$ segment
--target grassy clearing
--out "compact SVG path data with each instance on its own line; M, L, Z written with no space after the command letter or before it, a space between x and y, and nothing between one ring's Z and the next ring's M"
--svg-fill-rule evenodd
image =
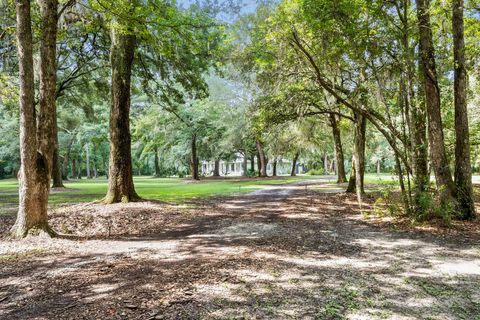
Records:
M268 185L283 184L305 180L315 179L315 177L309 176L299 176L295 177L285 177L262 179L224 178L226 179L206 179L196 182L187 179L169 178L134 177L135 187L138 194L145 199L161 200L171 202L180 202L193 199L202 198L218 195L227 195L242 192L248 192ZM105 196L107 189L107 180L102 178L87 180L88 179L66 181L64 186L68 189L64 191L53 191L49 201L50 205L55 205L73 203L89 202L99 200ZM14 179L8 179L4 180L0 180L0 214L8 214L16 210L18 203L18 182Z

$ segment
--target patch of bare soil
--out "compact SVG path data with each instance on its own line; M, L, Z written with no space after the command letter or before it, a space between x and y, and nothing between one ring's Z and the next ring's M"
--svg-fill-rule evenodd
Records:
M86 204L57 208L50 218L51 223L63 236L56 239L27 239L22 241L0 240L0 319L386 319L479 319L480 313L480 233L454 227L443 233L398 226L384 219L365 218L351 195L330 193L320 193L307 183L273 187L249 195L212 199L195 204L176 205L148 201L117 205ZM1 217L0 230L5 231L14 218ZM368 201L363 210L369 210Z

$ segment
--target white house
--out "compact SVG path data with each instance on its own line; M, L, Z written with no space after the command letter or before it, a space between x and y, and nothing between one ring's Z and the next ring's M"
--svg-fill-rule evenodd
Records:
M219 166L220 176L242 176L244 172L243 171L244 156L241 154L237 154L235 160L229 161L219 160ZM281 158L277 160L277 175L289 175L291 172L292 161L287 159ZM215 161L201 161L201 174L204 176L212 176L214 171L215 165ZM272 176L273 170L273 164L270 160L267 166L267 174ZM304 166L300 164L297 164L297 173L302 173L304 170ZM247 158L247 170L251 169L251 160ZM255 156L254 168L257 170L257 160Z

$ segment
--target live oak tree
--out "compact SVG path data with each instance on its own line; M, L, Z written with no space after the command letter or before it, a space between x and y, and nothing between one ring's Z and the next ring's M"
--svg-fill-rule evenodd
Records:
M33 54L32 23L31 6L30 1L18 0L16 4L17 26L17 42L20 76L20 145L21 163L19 177L19 208L15 224L10 231L14 237L23 237L30 233L44 232L50 235L54 234L53 230L49 227L47 217L47 210L54 151L55 147L55 128L56 106L55 98L56 86L56 45L58 4L56 0L45 0L39 1L41 18L40 49L40 62L39 109L37 115L35 109L35 100Z

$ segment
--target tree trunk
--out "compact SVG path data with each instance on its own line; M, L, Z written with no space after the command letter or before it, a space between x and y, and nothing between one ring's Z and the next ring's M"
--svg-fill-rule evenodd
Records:
M453 202L454 188L454 184L446 154L444 142L443 127L441 115L440 102L440 94L436 72L435 57L429 11L429 0L417 0L417 14L420 33L420 55L422 60L424 76L424 86L426 101L426 108L428 117L430 154L438 188L441 193L442 203L449 204Z
M190 165L191 175L193 180L199 180L198 165L197 160L198 162L197 153L196 138L196 134L193 134L191 138L191 154Z
M64 188L63 181L63 171L59 154L59 149L57 146L54 151L53 160L53 169L52 176L53 180L52 187L57 188Z
M381 172L381 159L378 159L377 162L377 168L376 172L377 170L377 174L378 176Z
M329 164L328 155L325 151L324 154L324 174L328 175L329 173Z
M109 182L108 191L104 201L108 204L119 202L128 202L133 201L139 198L135 191L132 174L131 143L131 139L129 122L130 100L131 71L134 57L135 43L135 37L131 34L125 34L124 30L114 27L111 34L112 41L110 51L110 56L112 72L111 87L112 100L110 113L109 130L110 149L109 166Z
M465 65L464 23L463 15L464 7L464 0L453 0L453 31L454 53L454 92L455 114L455 131L456 135L455 154L455 180L457 201L458 203L459 218L464 219L475 219L475 206L473 197L472 174L470 151L468 115L467 106L467 73Z
M59 152L58 131L57 120L57 116L55 113L54 122L54 131L53 135L54 135L55 144L53 156L53 163L52 176L53 180L52 187L59 188L64 188L62 177L62 169Z
M41 18L40 65L40 92L38 122L38 127L35 112L35 103L32 32L31 25L30 1L16 0L17 29L17 43L20 79L20 151L21 163L19 187L19 207L16 221L10 232L13 237L24 237L30 233L46 233L50 235L55 234L48 225L47 210L54 151L55 147L54 127L56 112L55 96L56 88L56 46L57 24L57 1L51 0L43 0L39 2Z
M329 118L332 129L332 134L334 139L334 143L336 160L336 166L338 174L337 183L343 183L347 181L346 177L346 173L344 163L344 158L342 145L341 138L340 128L338 126L338 122L334 114L329 114Z
M365 146L366 138L365 140L366 128L366 120L363 115L355 114L355 124L354 147L354 153L355 173L356 191L360 202L361 200L361 196L365 193L364 186L365 159Z
M71 170L71 178L76 178L76 159L74 158L72 159Z
M260 177L267 177L267 162L264 151L262 143L258 140L256 142L259 158L259 163Z
M299 157L299 153L297 153L299 152L295 153L292 163L291 174L289 175L293 176L296 176L297 162Z
M215 160L214 163L214 169L213 176L215 177L219 177L220 175L220 169L219 171L220 162L219 160Z
M156 177L160 177L161 173L160 174L160 169L158 153L158 148L155 147L154 150L154 157L155 175Z
M346 193L355 193L356 191L356 176L355 163L355 159L356 158L352 157L352 163L351 167L350 176L348 183L347 190L346 188Z
M277 157L274 157L272 165L272 176L275 177L277 176Z
M62 165L62 180L68 180L68 175L67 171L68 163L70 159L70 150L71 146L69 145L67 149L67 151L64 157L63 156Z
M82 160L77 158L77 179L81 179L82 175L81 161Z
M245 178L248 174L248 160L246 151L244 152L243 163L243 172L242 174Z
M250 158L250 170L252 173L255 172L255 166L254 164L255 160L255 156L252 152L252 154Z
M91 179L90 164L89 144L87 142L85 145L86 163L86 175L87 179Z

